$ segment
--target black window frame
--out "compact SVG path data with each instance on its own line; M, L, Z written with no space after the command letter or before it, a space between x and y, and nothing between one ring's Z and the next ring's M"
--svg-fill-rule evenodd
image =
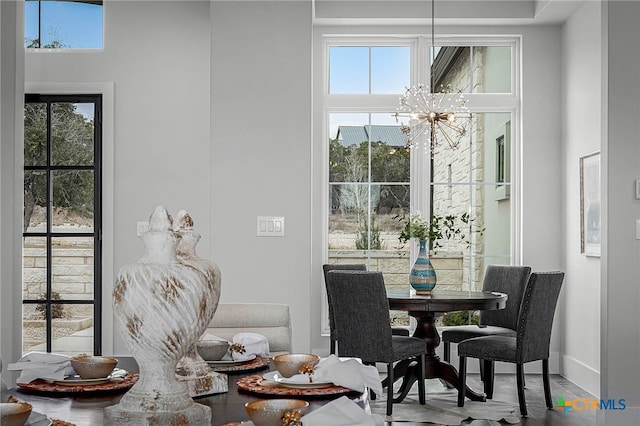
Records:
M52 310L52 305L93 305L93 349L94 355L102 355L102 106L102 94L25 94L25 105L31 103L47 104L46 164L34 166L23 165L23 171L40 171L46 173L46 188L47 228L46 232L31 232L23 231L23 238L30 237L45 237L47 246L46 255L46 294L45 299L23 299L23 305L40 304L45 306L46 348L46 352L51 352L53 343ZM51 120L51 106L55 103L94 103L94 134L93 165L58 166L52 165ZM94 221L93 232L52 232L52 210L51 189L53 172L59 170L91 170L94 174ZM52 299L53 272L52 267L52 239L61 237L93 237L94 243L94 263L93 300L77 299Z

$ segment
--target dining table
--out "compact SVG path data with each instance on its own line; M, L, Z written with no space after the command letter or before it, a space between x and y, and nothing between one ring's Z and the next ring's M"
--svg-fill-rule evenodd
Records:
M440 336L436 327L436 315L444 313L458 311L496 310L505 308L508 298L507 294L495 292L447 291L434 290L428 295L417 295L413 290L387 290L387 296L390 310L407 311L409 316L415 318L417 323L413 336L424 339L427 347L425 362L425 379L441 379L459 390L461 382L458 372L454 366L440 359L436 352L440 342ZM400 402L406 397L412 386L419 378L419 366L416 360L404 360L394 365L394 377L403 379L399 392L393 402ZM486 397L465 386L467 397L474 401L486 401ZM393 385L382 382L387 386Z
M235 426L250 421L245 409L245 403L253 400L282 397L308 400L310 404L308 410L312 411L339 397L346 396L350 398L366 411L370 412L368 390L362 393L353 391L328 395L304 396L286 396L264 395L246 390L246 383L256 383L258 377L276 369L271 359L263 367L247 371L241 369L225 372L228 376L228 392L221 393L194 398L195 402L209 406L211 410L211 426ZM58 424L80 426L100 426L104 424L104 409L118 403L126 390L107 392L44 392L28 390L21 387L12 387L7 393L22 401L31 403L33 411L44 414L51 419L62 420ZM117 357L119 361L117 368L138 372L138 365L133 357ZM384 424L390 426L416 426L426 424L419 422L397 422L389 421Z

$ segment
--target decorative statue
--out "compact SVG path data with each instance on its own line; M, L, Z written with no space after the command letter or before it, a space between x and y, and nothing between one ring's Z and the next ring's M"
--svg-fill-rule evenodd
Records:
M206 300L201 300L215 311L220 297L221 274L219 269L215 263L199 257L196 253L196 246L202 236L193 231L193 221L191 217L185 210L180 210L174 222L174 230L179 233L181 238L176 250L178 260L182 263L195 268L206 276L209 287ZM195 342L188 350L186 355L177 363L176 372L178 380L185 381L192 397L225 392L228 392L228 379L226 375L211 371L206 362L198 353ZM213 314L198 334L202 336Z
M197 269L179 262L176 255L176 249L180 236L172 228L172 219L163 206L157 206L150 218L149 230L143 236L146 252L139 261L122 267L117 278L113 294L114 313L116 325L126 345L138 363L139 369L139 380L121 399L117 405L105 408L105 424L114 426L129 425L197 425L210 424L211 417L210 407L192 401L186 382L177 380L175 372L178 362L194 344L214 314L219 293L205 275ZM216 296L216 303L209 303L214 292Z

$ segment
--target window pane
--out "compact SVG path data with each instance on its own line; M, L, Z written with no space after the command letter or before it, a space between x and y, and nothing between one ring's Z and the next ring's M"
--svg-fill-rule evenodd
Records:
M366 214L368 203L368 190L367 185L343 184L332 184L330 187L331 208L329 216L329 250L352 251L356 250L356 236L359 227L363 220L366 220Z
M52 230L55 232L93 232L94 223L94 173L90 170L57 170L53 172L53 207Z
M433 60L431 69L433 74L434 88L433 92L442 92L443 87L448 88L453 92L471 93L471 60L470 56L471 48L462 46L437 46L434 48L435 54L435 59Z
M92 165L94 157L94 119L93 121L94 110L93 103L84 104L62 103L54 103L52 106L52 165L59 165L73 166L82 165Z
M24 174L24 232L46 232L47 228L46 187L46 171L36 171L26 170Z
M46 139L47 135L46 125L47 109L46 104L42 103L29 103L25 104L24 125L24 162L25 166L41 166L46 165L47 157Z
M507 46L473 46L474 70L474 79L473 93L512 93L511 80L511 47Z
M59 308L63 317L56 319L54 314L53 327L52 352L70 355L75 355L79 353L93 353L93 337L94 333L93 324L93 305L80 305L63 304L52 306Z
M103 9L102 2L58 1L43 1L27 0L25 6L25 47L32 48L103 48ZM43 40L38 40L38 26L40 26L40 33Z
M23 270L23 300L31 300L44 299L46 295L47 269L47 250L45 237L25 237L23 240L22 254ZM33 312L32 305L25 305L25 309ZM25 314L32 312L25 312Z
M407 46L398 47L398 46L388 47L371 47L371 93L380 94L403 93L406 87L410 86L410 75L411 49Z
M94 241L93 237L58 237L52 239L52 290L54 296L58 295L61 299L68 300L92 300L94 295Z
M369 47L330 47L329 70L329 93L336 94L365 94L369 93Z

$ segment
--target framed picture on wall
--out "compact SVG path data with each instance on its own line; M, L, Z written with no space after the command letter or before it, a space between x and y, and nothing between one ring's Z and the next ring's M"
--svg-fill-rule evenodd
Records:
M601 159L600 152L596 152L580 158L580 205L581 227L581 252L588 256L600 256L601 252L601 189L600 181Z

